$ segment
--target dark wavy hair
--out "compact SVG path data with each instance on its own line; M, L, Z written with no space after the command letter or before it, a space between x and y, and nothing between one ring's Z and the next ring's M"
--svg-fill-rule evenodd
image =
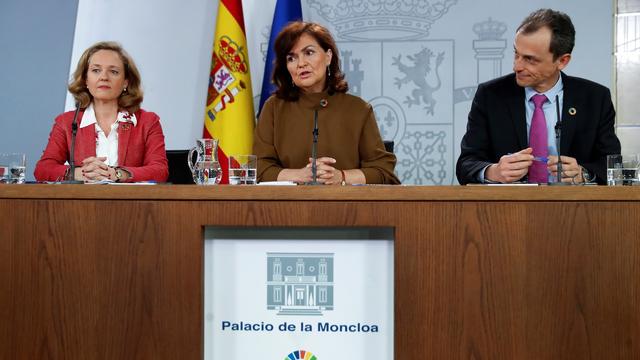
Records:
M124 109L134 114L139 109L143 99L143 92L141 88L141 79L140 74L133 60L127 52L123 49L121 45L115 42L108 42L99 42L86 49L79 60L71 82L68 87L69 92L73 95L80 108L84 109L93 101L93 97L90 93L86 86L88 67L89 69L89 61L92 55L101 50L110 50L116 52L123 63L125 79L128 80L127 90L122 93L118 100L118 105L120 109Z
M571 54L575 43L575 29L570 18L567 14L549 9L540 9L533 12L524 19L516 31L526 35L533 33L544 27L548 27L552 32L549 51L553 54L554 61L564 54Z
M272 76L272 80L276 87L275 95L279 98L289 101L294 101L298 99L300 95L300 89L293 85L293 80L287 68L287 56L300 37L304 34L312 36L325 51L331 50L332 54L332 58L329 66L330 72L327 77L326 88L330 94L337 93L344 93L348 91L348 84L340 67L339 55L335 41L328 29L316 23L310 22L297 21L289 23L278 35L274 45L276 57Z

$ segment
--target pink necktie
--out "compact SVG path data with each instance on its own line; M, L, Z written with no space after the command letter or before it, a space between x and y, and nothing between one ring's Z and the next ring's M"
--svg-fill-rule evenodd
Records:
M531 99L535 106L533 114L529 137L529 145L533 150L533 154L535 157L546 158L548 155L547 129L545 116L542 107L543 103L547 101L547 96L540 94L536 94ZM529 169L528 178L529 183L548 183L548 172L546 162L538 161L533 160L533 163Z

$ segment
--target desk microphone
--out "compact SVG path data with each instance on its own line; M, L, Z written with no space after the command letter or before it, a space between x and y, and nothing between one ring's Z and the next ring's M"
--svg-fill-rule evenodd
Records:
M305 183L307 185L321 185L317 180L317 146L319 130L318 129L318 111L317 107L314 111L314 126L312 134L313 135L312 150L312 181ZM321 108L326 108L329 102L325 99L321 99L319 103Z
M560 146L561 138L561 133L562 123L560 109L559 98L557 94L555 98L556 105L557 121L555 127L554 126L555 134L556 146L558 155L557 168L557 178L556 182L552 182L547 185L554 186L566 186L572 184L568 183L562 182L562 173L561 150Z
M63 183L68 184L82 184L82 181L75 180L75 147L77 130L78 128L77 119L80 108L78 102L76 102L75 105L76 108L71 126L72 131L71 142L71 147L69 159L70 167L67 177Z

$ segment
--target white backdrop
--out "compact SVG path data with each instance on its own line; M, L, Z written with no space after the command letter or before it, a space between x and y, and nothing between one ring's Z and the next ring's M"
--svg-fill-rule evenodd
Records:
M552 7L570 14L578 31L573 60L565 72L610 86L612 74L613 0L568 0L561 2L549 0L510 1L490 0L421 0L415 8L401 8L405 2L388 1L386 9L377 11L373 0L364 0L361 8L339 7L353 2L342 0L302 0L304 19L322 23L331 29L336 37L352 92L373 104L384 139L395 140L398 163L396 171L404 184L451 184L456 182L454 170L472 96L478 82L511 72L512 45L515 28L526 15L537 8ZM144 108L158 113L162 120L168 149L189 148L202 133L204 105L218 0L186 0L178 2L160 2L149 0L80 0L70 71L72 72L82 51L98 40L118 40L133 57L141 71L145 93ZM267 39L276 0L243 0L254 97L259 98ZM437 3L437 15L428 23L423 14L414 18L405 14L419 14L422 5L428 7ZM417 59L424 55L430 69L422 80L411 69L418 70ZM72 109L72 102L67 96L66 109ZM330 10L322 15L320 9Z

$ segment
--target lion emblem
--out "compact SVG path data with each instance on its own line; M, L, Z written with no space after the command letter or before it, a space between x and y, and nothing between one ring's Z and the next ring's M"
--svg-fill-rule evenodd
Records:
M412 96L407 96L404 102L408 106L424 104L424 109L433 116L436 102L432 94L440 88L442 84L438 70L444 58L444 52L439 53L437 56L428 48L424 48L420 51L412 56L408 54L407 58L414 64L410 66L404 64L401 60L402 55L393 58L392 65L397 66L400 71L405 75L403 78L395 78L395 84L400 88L405 84L412 82L418 87L412 91ZM430 85L426 78L431 72L434 61L435 63L435 70L436 82L435 86Z

